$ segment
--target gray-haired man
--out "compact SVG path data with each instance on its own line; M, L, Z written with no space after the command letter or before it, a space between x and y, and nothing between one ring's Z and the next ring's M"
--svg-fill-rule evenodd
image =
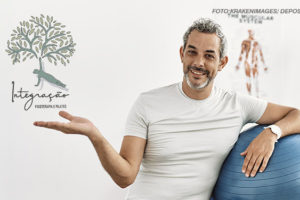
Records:
M223 161L235 143L243 125L250 122L255 122L261 124L274 124L282 130L282 137L291 134L300 132L300 112L296 109L274 104L249 96L245 96L229 91L214 87L214 80L218 72L224 68L228 61L226 54L226 40L219 25L208 19L201 19L194 22L184 35L184 45L179 49L184 72L183 81L167 86L142 93L135 102L129 114L126 125L125 134L120 152L116 152L102 134L89 120L79 117L73 116L66 112L60 112L59 115L71 121L67 123L41 121L33 123L38 126L55 129L67 133L85 134L92 142L103 166L117 184L123 188L132 185L126 199L133 200L176 200L205 200L209 199ZM277 137L270 129L266 129L240 154L246 158L242 169L246 176L255 176L258 170L263 172L272 154Z

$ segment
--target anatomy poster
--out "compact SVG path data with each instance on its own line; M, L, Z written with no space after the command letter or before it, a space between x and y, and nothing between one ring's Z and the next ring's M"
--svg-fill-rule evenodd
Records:
M224 28L228 34L228 46L229 62L230 68L226 69L228 72L228 87L240 92L260 98L283 103L292 100L287 98L293 91L292 87L288 87L289 84L293 84L291 80L297 81L294 77L293 71L297 70L296 56L294 50L291 53L292 45L299 45L300 41L296 38L300 31L295 25L300 16L296 14L300 9L286 9L282 8L274 9L236 9L211 9L215 20L228 25L224 26Z

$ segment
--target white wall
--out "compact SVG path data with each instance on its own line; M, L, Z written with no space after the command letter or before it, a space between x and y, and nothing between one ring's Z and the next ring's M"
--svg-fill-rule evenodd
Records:
M182 68L179 56L179 48L182 43L182 36L187 27L198 17L212 17L220 21L228 38L229 44L229 63L225 70L218 75L217 85L232 88L232 77L236 75L233 69L237 62L241 42L248 35L239 30L247 30L245 24L238 25L231 20L220 16L211 16L212 8L298 8L300 3L284 1L280 3L272 2L253 1L246 3L239 1L167 1L149 0L105 1L87 0L83 1L59 0L46 1L30 0L24 1L4 0L0 1L0 59L1 64L0 93L1 112L0 119L2 130L0 134L0 199L7 200L70 199L75 200L90 199L88 200L104 199L112 200L123 199L126 191L117 187L101 166L94 150L87 138L77 135L65 135L54 131L33 127L32 122L36 120L61 120L57 114L59 109L31 109L27 111L23 110L24 101L11 102L11 80L16 81L17 86L35 92L42 92L33 86L37 80L32 73L33 69L38 68L38 62L34 60L13 65L10 58L4 50L11 33L21 20L28 20L31 16L50 15L67 26L66 29L71 31L74 39L77 44L74 56L70 58L71 63L65 67L46 64L46 70L63 79L68 85L70 97L60 103L66 103L70 113L88 118L94 122L104 135L118 151L121 144L124 125L130 107L140 92L182 80ZM271 70L265 77L264 86L270 100L300 108L300 89L298 55L300 28L292 27L300 18L300 14L281 16L268 25L253 27L259 29L256 35L264 47L266 60ZM58 90L45 83L42 91L56 91Z

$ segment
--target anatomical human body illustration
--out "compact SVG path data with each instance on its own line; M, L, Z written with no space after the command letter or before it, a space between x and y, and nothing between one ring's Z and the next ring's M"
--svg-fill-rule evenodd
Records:
M238 63L235 70L239 70L241 66L243 66L245 71L246 77L246 87L249 95L260 97L260 93L259 76L259 68L262 64L264 68L264 71L267 71L268 69L265 64L265 63L261 46L258 41L254 39L254 31L249 29L248 31L249 35L250 36L246 39L242 41L241 50Z

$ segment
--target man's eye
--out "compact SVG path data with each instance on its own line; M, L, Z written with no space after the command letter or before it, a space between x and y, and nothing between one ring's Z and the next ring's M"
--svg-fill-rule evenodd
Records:
M214 59L214 56L210 54L206 54L206 57L210 59Z
M198 52L190 50L189 49L188 54L193 55L194 55Z

